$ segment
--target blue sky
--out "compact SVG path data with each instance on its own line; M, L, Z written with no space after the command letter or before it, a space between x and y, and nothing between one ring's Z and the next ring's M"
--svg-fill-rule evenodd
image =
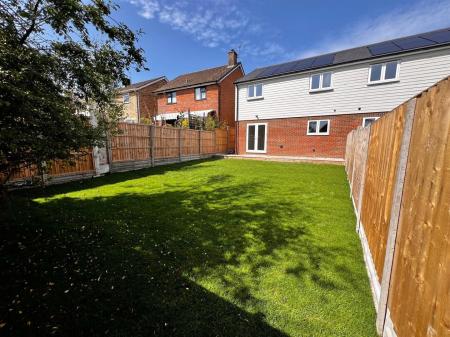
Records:
M327 52L334 51L402 36L450 26L450 0L385 1L329 0L304 1L226 0L118 0L120 8L114 17L135 30L141 29L144 33L140 38L139 45L144 49L150 71L129 73L133 83L165 74L170 80L183 73L226 64L226 51L232 48L236 49L247 74L255 68Z

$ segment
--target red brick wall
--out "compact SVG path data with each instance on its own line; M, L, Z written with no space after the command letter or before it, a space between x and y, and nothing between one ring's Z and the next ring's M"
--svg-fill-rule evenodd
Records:
M360 114L329 116L293 118L265 120L244 121L238 122L237 131L238 132L236 145L238 154L246 154L246 125L249 123L267 123L267 151L264 155L285 156L300 156L330 158L344 158L347 133L361 125L364 117L379 116L383 113L369 113L367 114ZM330 119L330 130L329 135L307 135L307 120Z
M157 82L142 89L137 92L139 96L140 111L140 115L141 119L144 118L149 118L157 114L157 95L152 92L156 90L162 86L167 83L167 80L163 79Z
M190 109L190 111L207 110L214 110L218 113L219 107L218 103L219 89L218 85L214 84L206 87L206 99L197 101L195 98L194 88L190 88L186 89L176 90L177 99L177 103L173 104L167 104L167 94L158 94L158 111L160 114L165 113L184 112Z
M220 84L220 104L219 117L220 121L224 121L231 127L235 127L235 88L234 81L243 76L243 72L241 66L235 70L223 80Z

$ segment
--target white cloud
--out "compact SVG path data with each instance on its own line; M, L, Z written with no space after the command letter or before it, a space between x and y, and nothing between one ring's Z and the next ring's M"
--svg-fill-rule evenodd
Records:
M328 36L311 48L299 53L299 57L306 57L329 52L336 51L399 37L420 33L450 26L450 0L429 0L427 1L420 1L411 5L407 8L400 8L384 14L380 16L363 20L347 27L342 31L333 33L341 37L332 36Z
M284 52L284 48L273 42L268 42L264 44L260 44L256 34L263 30L263 25L254 18L250 19L250 15L247 14L230 0L205 0L201 2L190 2L182 0L165 1L163 0L127 0L132 4L139 8L138 14L147 19L156 19L160 22L169 26L173 29L189 35L194 39L207 47L213 48L217 47L230 48L236 48L241 55L263 56L267 58L271 58L279 55Z
M138 6L142 9L139 12L140 15L147 19L152 19L159 10L160 9L159 2L156 0L130 0L130 2L134 5Z

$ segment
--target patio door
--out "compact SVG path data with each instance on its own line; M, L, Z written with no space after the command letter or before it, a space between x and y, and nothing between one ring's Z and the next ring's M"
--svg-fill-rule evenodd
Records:
M267 123L252 123L247 125L247 129L246 150L247 152L262 153L266 153L267 139Z

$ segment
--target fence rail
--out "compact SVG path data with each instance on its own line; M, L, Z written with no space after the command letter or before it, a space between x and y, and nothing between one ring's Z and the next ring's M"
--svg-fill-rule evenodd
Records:
M377 308L377 330L382 336L414 337L450 336L450 153L450 80L447 78L382 117L369 127L352 131L347 138L345 163L357 219L357 229L362 242L366 262Z

